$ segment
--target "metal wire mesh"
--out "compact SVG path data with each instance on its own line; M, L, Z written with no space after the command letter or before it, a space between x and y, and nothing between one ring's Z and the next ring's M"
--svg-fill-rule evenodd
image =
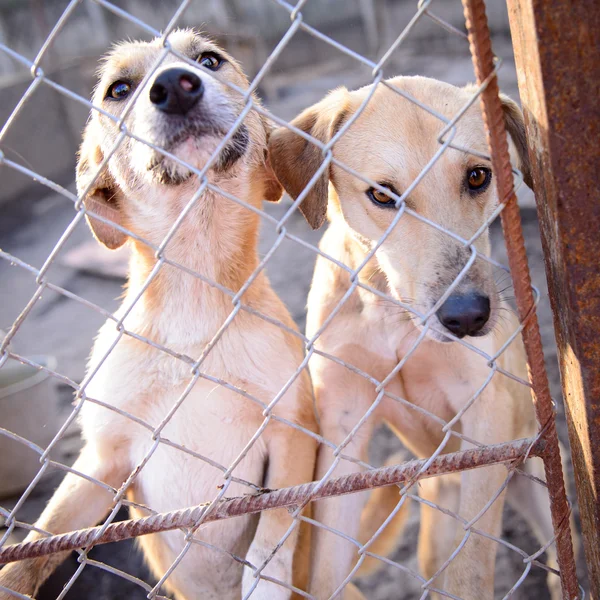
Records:
M406 200L449 148L480 157L481 153L455 143L456 124L494 81L501 61L496 60L493 72L480 74L480 83L467 104L450 120L384 79L386 63L420 20L429 19L459 36L466 35L432 13L430 0L420 1L412 19L376 63L363 57L305 22L302 11L308 0L301 0L295 5L279 0L272 1L290 16L290 26L245 91L227 83L243 99L244 107L204 168L198 169L130 131L125 124L126 117L168 55L191 64L190 59L173 48L168 39L191 0L183 0L161 33L107 0L93 0L96 4L161 39L163 49L119 119L49 78L39 65L82 0L71 0L32 62L0 43L0 50L30 70L32 82L0 132L0 145L26 103L40 86L47 86L115 122L120 132L113 151L105 155L97 173L101 172L125 138L132 138L191 171L198 178L198 189L158 246L115 223L115 228L148 247L155 261L148 277L117 315L52 282L48 272L78 224L88 215L109 223L103 216L86 209L83 199L94 183L78 196L0 152L0 164L34 179L71 201L76 214L40 269L0 249L0 257L35 277L36 289L0 346L0 367L10 359L33 366L74 389L74 409L48 447L42 448L1 427L1 434L28 446L40 455L40 470L11 511L2 509L6 530L0 542L0 555L5 562L44 553L79 548L79 567L57 598L64 599L84 568L101 568L144 588L148 598L162 598L163 586L193 545L202 545L252 569L255 583L245 591L244 598L252 597L262 579L310 599L316 596L264 571L302 521L345 539L356 547L356 560L331 598L346 588L367 557L402 570L419 582L423 599L434 593L450 598L458 597L439 587L437 580L473 536L490 539L523 557L523 573L504 597L511 597L535 566L556 573L537 558L556 541L551 537L531 555L501 538L477 528L478 522L506 489L513 477L528 477L544 488L546 483L527 474L522 467L531 453L547 457L547 443L556 446L553 413L547 405L537 416L544 415L537 436L517 443L492 447L461 432L460 419L477 403L494 378L505 377L527 388L532 384L500 365L499 358L534 318L539 292L535 289L535 303L528 306L518 325L495 354L487 354L478 347L445 331L444 335L485 361L490 369L486 380L449 421L391 391L389 387L430 331L439 328L432 318L454 291L478 259L506 272L511 271L477 249L475 243L507 206L508 190L495 210L470 239L465 239L415 211ZM298 31L304 31L372 70L372 87L359 108L327 143L317 140L255 102L252 96L287 45ZM252 111L308 140L322 151L323 161L306 188L279 220L209 182L208 173L223 148L228 144ZM405 192L398 196L335 158L332 149L366 108L378 88L384 86L439 120L438 149ZM391 224L356 269L345 265L290 231L287 223L321 175L333 164L364 183L392 196L398 209ZM169 244L189 213L208 189L259 215L265 227L274 229L277 238L240 290L231 290L169 257ZM469 257L457 276L426 313L360 280L360 273L407 214L465 247ZM313 336L304 336L269 314L263 314L244 301L244 296L285 239L293 241L343 270L349 276L350 287ZM9 344L47 289L100 313L114 328L114 339L103 357L80 383L11 350ZM232 310L198 356L189 356L126 327L125 321L159 273L165 267L173 268L228 295ZM378 380L355 365L320 348L317 342L356 290L368 292L411 314L423 326L415 341L386 377ZM302 341L306 356L281 389L268 403L236 385L202 368L236 316L246 312ZM121 339L135 339L182 364L190 373L184 392L155 425L106 401L87 395L88 386ZM50 458L51 452L86 404L94 404L130 420L147 431L148 450L118 490ZM344 439L337 443L274 413L275 407L316 356L332 362L373 385L376 395L365 414L352 426ZM35 526L19 521L19 509L51 466L84 478L114 495L110 513L98 528L62 538L62 547L56 538L12 548L5 545L14 528L36 530ZM261 409L263 421L234 460L224 465L165 436L165 428L201 379L228 390ZM333 460L325 475L316 482L281 491L267 491L235 474L237 468L259 442L268 424L275 422L299 431L333 451ZM370 551L378 536L408 500L442 511L465 529L463 539L431 578L427 578L407 566ZM222 486L204 506L156 516L152 507L136 505L125 496L158 448L167 446L222 472ZM377 470L347 449L385 399L398 403L442 431L442 441L432 455L418 462ZM369 540L362 542L302 514L306 504L326 496L350 493L393 483L398 484L398 505ZM207 543L197 534L202 525L215 520L285 506L289 507L293 522L269 555L259 565ZM184 543L177 557L154 586L116 568L90 559L87 552L96 544L179 527ZM508 466L504 481L479 512L470 520L425 500L417 494L418 482L428 476L503 462ZM112 523L122 506L131 506L150 516L127 525ZM247 486L249 495L233 501L226 498L231 483ZM564 514L554 534L570 541L568 512ZM333 478L337 465L347 462L357 473L341 479ZM475 448L445 456L453 439ZM560 491L562 472L549 485ZM514 170L520 186L523 176ZM551 401L538 396L538 403ZM560 565L570 571L572 564ZM548 442L549 430L555 436Z

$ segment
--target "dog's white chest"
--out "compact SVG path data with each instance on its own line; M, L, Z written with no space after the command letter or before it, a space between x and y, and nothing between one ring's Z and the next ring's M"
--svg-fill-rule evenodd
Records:
M152 365L144 371L144 375L130 378L124 371L113 373L111 377L101 377L99 383L89 388L96 398L119 409L121 414L94 404L84 407L82 424L87 437L104 444L107 439L119 439L127 449L131 469L144 465L136 480L136 488L144 497L143 502L162 512L212 500L223 481L222 474L233 465L258 429L262 420L259 407L241 395L205 379L199 378L188 391L191 375ZM262 468L265 449L260 437L239 461L234 473L259 485L262 481ZM132 414L139 422L129 419L121 413ZM249 493L247 489L235 493Z
M229 497L253 493L253 489L234 481L226 482L223 472L237 463L233 471L234 478L262 485L266 458L265 444L260 437L248 448L249 443L263 420L259 408L246 398L211 382L200 379L173 413L172 409L181 399L188 381L170 387L157 385L157 378L149 377L153 384L148 390L138 386L136 400L121 397L120 408L136 411L138 417L158 431L158 442L154 439L152 431L106 409L94 406L95 422L91 426L104 443L109 433L127 438L126 444L131 471L143 464L128 494L130 500L159 512L165 512L209 502L220 496ZM169 579L186 597L223 598L222 589L231 590L231 598L240 597L241 570L225 553L217 553L201 546L192 545L181 565ZM208 524L198 529L197 537L206 543L243 557L250 546L256 525L256 517L243 518ZM184 534L179 530L142 539L141 543L154 572L165 572L185 546ZM83 417L88 421L93 417L89 410ZM98 417L103 414L102 425L98 430ZM201 572L195 567L199 564L204 565Z

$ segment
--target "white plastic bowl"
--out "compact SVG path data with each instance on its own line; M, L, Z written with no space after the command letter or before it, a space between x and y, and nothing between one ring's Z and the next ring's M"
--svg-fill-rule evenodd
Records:
M45 372L10 359L0 369L0 427L29 441L44 449L57 433L60 425L58 418L58 398L53 378ZM0 430L0 498L16 494L24 490L40 469L39 454L27 445L9 437ZM29 360L52 370L56 369L56 358L49 356L34 356Z

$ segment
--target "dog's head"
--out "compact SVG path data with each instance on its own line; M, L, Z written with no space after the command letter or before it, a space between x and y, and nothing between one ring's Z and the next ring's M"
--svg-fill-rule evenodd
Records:
M171 48L195 62L193 66L169 53L140 91L142 80L153 68L164 49L160 39L149 42L130 42L117 45L106 57L99 71L99 80L93 96L93 103L115 117L122 118L129 134L110 157L106 168L97 176L98 168L114 147L121 133L118 124L107 116L93 109L85 131L77 168L78 192L82 194L95 179L84 201L87 208L143 237L157 243L199 186L198 177L191 169L162 154L155 148L161 148L196 169L203 169L241 113L245 104L242 94L229 85L245 91L250 84L237 62L215 44L193 30L177 30L168 37ZM208 170L208 181L252 204L264 199L279 200L282 190L268 166L266 147L270 126L254 111L250 111L229 141L223 146ZM119 247L127 239L125 234L97 219L88 218L96 238L110 248ZM135 101L127 113L128 106L135 93ZM167 223L166 227L156 225L158 221Z
M409 187L440 148L438 137L445 123L387 87L380 85L362 112L333 146L333 158L399 196ZM423 313L430 311L469 261L470 250L450 236L406 212L374 255L387 279L392 294ZM481 228L498 204L490 161L448 147L405 200L408 208L467 240ZM313 228L321 227L327 213L331 219L343 219L349 231L367 250L372 248L390 226L398 210L393 199L333 163L317 181L299 208ZM491 331L499 301L491 266L478 258L436 314L438 330L446 329L458 337L485 335ZM282 185L294 199L298 196L323 162L322 150L285 127L273 132L269 146L271 164ZM292 124L324 143L328 142L355 113L370 91L367 87L350 93L342 87L299 115ZM474 92L473 88L460 89L448 84L421 77L397 77L388 82L449 119L462 109ZM479 103L474 103L458 121L453 143L486 155L488 148ZM502 97L512 159L523 171L529 182L523 119L520 110L512 100ZM487 229L474 244L478 251L489 254L489 235ZM442 342L451 339L430 330L430 337Z

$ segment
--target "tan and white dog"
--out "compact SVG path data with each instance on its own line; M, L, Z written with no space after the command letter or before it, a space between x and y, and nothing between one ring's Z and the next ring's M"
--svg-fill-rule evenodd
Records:
M354 270L360 266L396 216L396 203L385 191L402 194L439 149L438 137L444 125L440 120L388 88L380 85L363 111L332 148L334 158L383 187L380 191L332 163L299 207L313 228L321 227L327 214L330 223L320 245L321 251ZM456 416L491 374L486 359L446 335L461 338L493 357L519 324L497 290L490 264L478 258L451 294L431 318L426 336L384 389L447 422ZM471 253L467 247L410 214L405 214L359 274L361 281L425 314L431 310L466 264ZM417 317L395 304L359 287L354 291L318 339L316 347L356 367L381 382L411 350L424 328ZM490 161L449 147L405 200L408 208L468 241L483 225L498 204ZM470 440L492 444L534 435L536 424L529 388L497 372L479 397L461 417L455 428ZM316 353L310 363L323 437L340 445L378 397L373 382ZM385 421L418 458L430 457L444 440L441 423L385 395L343 452L364 461L374 428ZM458 513L467 522L475 518L502 485L508 473L502 465L419 482L420 494L425 500ZM492 599L497 542L472 532L461 551L435 580L432 586L467 600ZM399 500L397 487L377 491L359 520L367 498L364 494L353 494L316 503L315 519L364 543L379 527ZM324 160L320 148L283 127L272 134L269 145L271 164L278 178L294 199L299 195ZM312 578L311 592L319 598L329 598L343 582L358 559L355 544L319 528L313 533ZM433 578L466 534L453 518L423 503L418 553L423 576ZM326 144L348 122L371 90L367 87L351 92L340 88L298 116L292 124ZM319 255L308 303L308 337L316 333L352 285L348 272ZM397 77L388 82L450 119L465 105L474 92L423 77ZM547 497L544 488L521 476L512 479L506 497L525 517L542 543L552 539L553 533ZM502 97L512 160L529 178L522 112L512 100ZM458 121L454 144L488 154L483 120L477 103ZM517 338L497 361L503 369L527 380L526 362L521 340ZM504 492L473 526L495 537L500 536ZM404 509L368 550L380 554L388 551L406 516ZM330 447L321 446L317 462L317 479L324 475L334 460ZM487 230L473 243L480 253L490 254L489 234ZM453 436L443 448L445 453L470 446ZM343 460L332 474L338 476L356 470L356 464ZM525 468L543 478L541 460L533 459ZM550 576L555 598L560 597L558 577ZM553 547L547 562L556 567Z
M173 447L172 442L227 468L247 450L232 475L257 487L281 488L312 480L317 446L310 436L272 419L254 445L245 448L265 420L262 406L214 381L224 381L268 405L303 361L303 347L292 334L243 310L237 313L199 367L201 375L176 411L171 412L193 377L190 364L125 334L118 340L114 321L108 321L100 330L90 360L89 373L96 371L88 386L80 420L86 444L73 468L118 490L147 455L151 456L128 489L127 499L157 511L168 511L213 500L224 482L222 469ZM233 310L230 296L189 273L189 269L237 293L258 265L258 215L213 191L206 190L191 209L164 250L167 259L183 266L188 272L164 263L128 315L129 305L141 291L156 262L153 248L92 217L89 222L97 239L112 249L128 242L133 250L125 302L116 314L126 330L197 360ZM173 48L199 64L193 67L169 54L140 94L124 124L134 135L161 147L198 169L203 168L245 106L243 96L226 85L227 81L245 90L249 84L237 62L197 32L177 31L168 37ZM84 200L86 206L158 247L200 185L194 173L139 142L126 137ZM283 509L205 525L195 534L205 545L193 544L164 586L179 600L239 599L255 585L254 572L232 558L232 553L259 568L270 555L292 522L289 512ZM277 201L283 192L265 160L270 127L252 110L208 171L208 182L259 209L263 199ZM115 47L102 66L93 102L117 118L163 49L159 39L149 43L128 43ZM90 526L106 517L115 495L77 475L68 473L35 526L54 534ZM111 119L94 111L85 130L77 171L78 190L83 193L120 132ZM290 586L307 587L308 537L296 529L262 572ZM62 559L64 555L12 563L0 571L0 584L23 594L33 594ZM315 431L311 383L305 370L275 405L273 414ZM179 531L142 537L139 541L154 575L162 577L184 547L184 535ZM291 317L262 272L242 296L242 303L293 328ZM251 598L290 599L290 589L261 579ZM155 428L167 421L159 436L171 444L159 443L154 453L152 431L93 400L129 413ZM254 492L253 488L234 481L225 492L228 497ZM134 507L133 516L146 513Z

